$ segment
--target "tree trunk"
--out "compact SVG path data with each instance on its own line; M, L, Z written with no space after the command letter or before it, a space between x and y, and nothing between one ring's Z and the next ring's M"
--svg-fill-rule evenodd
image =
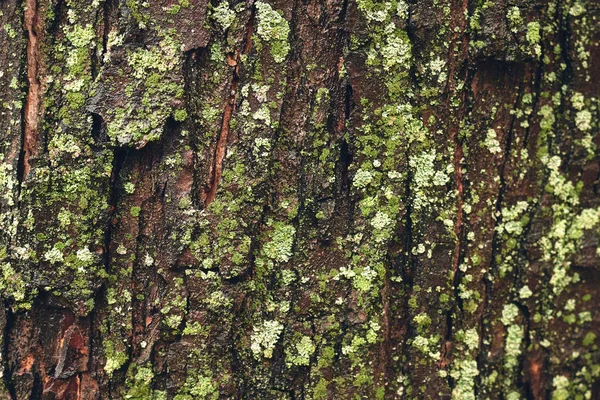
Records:
M600 89L600 4L595 0L544 1L386 0L0 0L0 137L0 292L4 306L0 312L2 399L600 399L600 151L599 118Z

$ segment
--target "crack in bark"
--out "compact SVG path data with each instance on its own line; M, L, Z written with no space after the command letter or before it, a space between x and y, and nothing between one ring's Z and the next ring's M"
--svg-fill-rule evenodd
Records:
M255 11L253 7L246 29L245 43L241 51L238 51L234 59L228 58L228 63L234 67L231 83L231 88L230 95L225 104L224 109L220 133L215 150L209 190L203 194L203 203L206 208L214 201L222 174L223 162L225 155L229 137L230 129L230 122L234 111L238 88L239 80L239 74L241 62L241 56L247 54L251 50L252 44L252 36L254 28Z
M30 169L30 158L36 155L39 142L38 132L39 126L39 117L42 107L41 97L42 87L39 76L42 61L41 51L39 47L38 36L40 29L40 21L38 0L26 0L24 19L24 28L27 32L27 44L26 48L27 70L27 79L28 85L23 113L23 122L22 147L18 169L18 178L19 182L23 182L26 178Z
M96 13L95 24L100 26L101 40L102 47L99 52L96 48L92 56L91 71L92 79L95 80L98 76L105 63L104 59L107 52L108 38L111 28L110 20L113 10L115 7L114 0L105 0L102 5Z
M463 155L463 144L459 134L460 122L464 120L466 112L465 101L467 92L466 88L470 86L469 82L474 76L470 74L467 66L469 42L470 37L467 31L467 15L469 0L458 0L452 3L456 11L452 14L457 16L456 20L451 17L450 26L455 25L454 33L450 42L448 55L449 61L449 70L446 91L447 95L445 105L450 114L451 99L455 94L454 77L456 69L456 59L454 53L455 47L461 45L461 57L459 61L464 67L464 84L460 94L461 98L460 105L457 111L455 126L451 129L449 139L454 147L453 161L454 169L454 181L456 186L457 196L456 206L457 208L453 231L455 235L455 246L453 251L451 267L452 286L455 300L450 308L446 313L445 341L441 344L439 366L446 369L452 361L452 339L454 323L454 314L457 308L462 309L461 299L458 295L458 288L460 281L459 267L463 248L464 224L463 220L464 212L464 179L462 169ZM450 393L454 390L455 381L449 374L447 380Z
M490 270L494 269L496 265L495 257L501 240L496 229L498 225L502 222L502 216L501 211L502 205L507 188L506 187L505 169L510 157L514 133L514 127L517 117L513 114L510 121L509 129L507 134L506 145L502 162L499 169L499 173L500 183L494 211L495 215L493 229L492 245L490 257ZM488 294L491 291L492 281L488 279L484 275L482 281L482 298L483 310L486 310L489 301ZM485 312L482 312L478 322L479 340L480 349L484 339L485 321ZM512 108L517 108L517 107L524 93L524 84L519 84L518 93ZM480 355L477 359L478 370L483 370L483 359ZM478 378L475 387L475 393L478 393L480 383Z

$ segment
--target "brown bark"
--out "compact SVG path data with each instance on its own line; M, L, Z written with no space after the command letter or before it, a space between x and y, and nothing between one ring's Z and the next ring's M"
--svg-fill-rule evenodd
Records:
M0 0L0 263L1 399L353 399L594 399L600 396L599 312L600 160L599 149L600 8L595 1L529 2L318 0L155 0Z

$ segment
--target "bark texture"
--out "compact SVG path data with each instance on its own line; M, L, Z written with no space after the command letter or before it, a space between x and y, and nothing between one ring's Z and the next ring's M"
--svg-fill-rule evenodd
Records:
M600 3L596 0L245 0L0 0L0 266L1 398L14 399L558 399L600 399L600 132Z

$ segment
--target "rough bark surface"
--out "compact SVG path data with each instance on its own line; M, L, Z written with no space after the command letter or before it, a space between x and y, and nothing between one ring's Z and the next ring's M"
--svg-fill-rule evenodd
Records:
M508 399L600 399L600 132L600 3L595 0L387 0L0 0L0 266L1 398L14 399Z

